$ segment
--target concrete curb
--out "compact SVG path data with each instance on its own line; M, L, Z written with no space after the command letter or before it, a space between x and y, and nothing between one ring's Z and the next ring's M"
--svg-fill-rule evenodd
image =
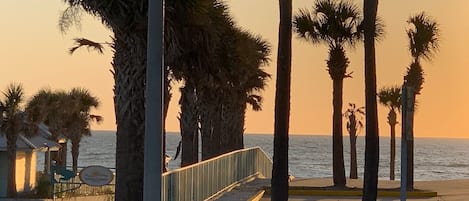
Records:
M363 194L362 189L352 190L335 190L317 189L313 189L306 187L290 187L289 191L289 195L294 195L317 196L362 196ZM407 191L407 197L418 198L422 198L437 197L437 192L431 191ZM378 196L385 197L400 197L400 190L378 190ZM265 191L266 194L270 194L271 190L270 188L266 188Z

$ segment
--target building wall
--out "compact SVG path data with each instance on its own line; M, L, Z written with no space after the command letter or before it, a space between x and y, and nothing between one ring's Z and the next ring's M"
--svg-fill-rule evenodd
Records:
M36 186L36 174L37 152L32 150L17 150L16 169L16 188L19 193L32 191ZM7 185L8 166L7 153L3 151L0 154L0 197L6 197Z
M37 160L36 155L36 151L30 150L26 150L28 151L18 151L17 153L16 166L16 187L18 192L28 192L33 190L36 186L36 164Z

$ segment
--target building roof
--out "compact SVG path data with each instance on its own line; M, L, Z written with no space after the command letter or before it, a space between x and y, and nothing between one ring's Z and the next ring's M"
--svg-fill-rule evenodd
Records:
M49 147L50 151L57 151L60 147L61 146L57 143L47 139L52 135L49 131L47 126L42 123L38 125L38 131L37 135L32 136L34 137L28 138L26 137L22 134L19 135L18 138L16 145L18 150L38 149L40 151L47 151L47 147ZM0 151L6 151L7 149L7 141L5 133L1 133L0 136Z

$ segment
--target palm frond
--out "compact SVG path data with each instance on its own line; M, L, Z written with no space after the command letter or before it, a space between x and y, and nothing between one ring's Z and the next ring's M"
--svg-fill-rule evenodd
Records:
M323 42L327 44L331 47L342 46L346 44L353 48L357 42L361 40L362 36L360 28L361 16L358 7L350 1L340 0L342 1L328 0L319 0L314 5L311 12L306 9L300 9L293 19L295 30L299 37L313 43L318 43Z
M439 42L440 32L438 23L424 12L411 16L407 22L413 26L406 31L409 38L409 47L411 54L418 63L419 58L422 57L425 59L430 60L434 53L438 50L439 46Z
M413 87L414 93L419 95L423 87L424 80L424 72L422 67L419 62L415 62L415 60L407 69L407 73L404 78L405 84L408 86Z
M400 110L401 100L401 91L400 87L396 85L397 86L385 87L381 88L378 92L378 95L377 93L379 103L393 110L396 109Z
M76 28L81 29L81 23L82 11L83 11L80 6L74 5L69 5L69 7L68 7L64 10L59 18L58 26L62 33L63 33L67 32L72 26L78 27Z
M295 15L293 19L293 23L295 30L299 37L305 40L309 41L313 43L319 43L321 38L316 29L318 25L315 22L311 13L306 9L300 9L298 14Z
M3 104L6 109L10 114L14 113L18 110L20 109L20 105L24 100L24 90L22 84L12 83L11 83L3 93L4 97L5 95L5 101L4 99Z
M69 53L72 54L78 49L82 47L87 47L89 51L89 49L93 49L97 51L102 54L103 54L104 47L103 47L102 43L95 42L84 38L76 38L74 40L75 42L75 46L69 49Z

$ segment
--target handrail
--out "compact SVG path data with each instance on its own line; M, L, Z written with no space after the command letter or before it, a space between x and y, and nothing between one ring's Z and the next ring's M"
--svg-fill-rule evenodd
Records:
M265 153L262 149L258 147L238 150L228 153L188 166L167 172L163 174L163 187L162 192L163 200L176 201L201 201L208 198L229 186L244 180L250 177L257 177L270 178L272 170L272 161Z

